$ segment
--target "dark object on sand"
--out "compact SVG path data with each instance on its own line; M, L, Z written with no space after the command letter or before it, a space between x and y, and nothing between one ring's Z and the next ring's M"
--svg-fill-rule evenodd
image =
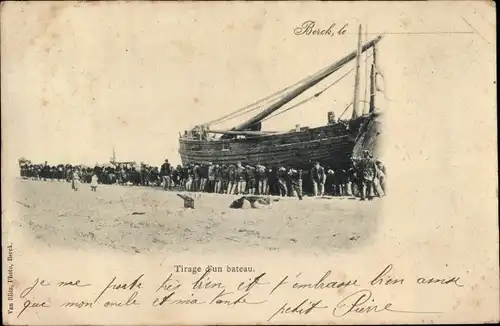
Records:
M144 212L133 212L132 215L143 215L146 213Z
M259 208L263 206L270 206L271 202L270 198L266 197L252 196L244 196L232 202L230 206L230 208L238 209L255 208Z
M31 208L32 207L28 204L23 203L19 201L15 201L18 203L27 208Z
M190 197L185 195L177 194L177 196L178 196L184 200L184 208L190 208L194 209L194 199Z

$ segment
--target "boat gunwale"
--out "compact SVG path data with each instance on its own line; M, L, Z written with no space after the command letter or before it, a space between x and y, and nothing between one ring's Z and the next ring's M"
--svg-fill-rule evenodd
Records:
M262 141L269 140L273 138L277 139L294 134L294 136L299 136L329 128L330 128L336 125L325 125L321 126L298 131L293 130L277 134L268 134L259 136L255 136L250 138L236 139L237 138L229 139L218 139L208 140L192 139L180 137L179 140L180 143L190 144L195 143L203 145L206 144L218 144L240 142L242 143L250 141L250 142L262 140ZM368 114L364 115L352 120L347 121L348 125L358 122L360 120L365 120L362 123L381 114L380 112L373 112ZM341 124L343 122L338 122Z

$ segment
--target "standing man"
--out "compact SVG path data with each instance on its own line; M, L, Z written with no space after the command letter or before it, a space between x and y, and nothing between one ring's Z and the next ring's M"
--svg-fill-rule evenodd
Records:
M340 167L335 170L334 181L335 186L336 190L336 195L339 196L346 196L345 189L343 181L344 183L344 177L345 171L341 168Z
M199 169L200 178L199 189L197 189L201 192L202 192L206 191L206 187L208 178L209 168L207 164L203 163L201 165ZM211 164L210 161L209 164Z
M192 187L193 191L199 191L201 181L199 180L201 179L200 172L200 168L199 164L195 164L193 168L193 173L194 179Z
M319 162L316 162L314 167L311 169L310 173L313 185L314 192L314 196L319 196L317 195L323 196L324 194L324 187L326 179L326 175L324 169L320 164Z
M225 164L224 163L221 167L221 192L225 194L227 194L229 183L229 167Z
M334 170L327 167L325 185L325 191L327 195L330 195L335 196L335 182L334 184L335 178L335 174Z
M44 181L47 181L47 178L49 178L50 170L50 166L49 166L47 161L46 160L43 166L41 171L42 173L40 174Z
M163 189L165 190L170 189L171 185L171 166L169 163L168 159L165 159L165 161L162 165L160 171L160 175L162 179L163 185Z
M234 165L230 165L228 171L228 183L227 194L234 194L237 188L236 172L236 168Z
M208 179L207 192L215 192L215 176L216 170L215 172L216 167L211 163L213 162L209 162L208 165L207 170L208 168Z
M300 201L303 197L302 192L302 170L300 169L295 170L297 169L290 168L288 172L289 177L291 182L292 196L294 197L298 197Z
M278 168L277 166L273 166L269 168L268 168L266 172L267 179L268 185L268 194L273 195L279 195L280 193L278 182Z
M146 164L143 162L141 162L140 165L140 171L139 169L140 177L140 185L143 186L147 186L147 182L148 176Z
M368 150L363 151L364 156L361 162L360 166L362 182L361 196L361 200L368 198L370 201L373 197L374 185L374 180L377 176L376 171L376 167L375 163L370 154Z
M257 190L259 195L267 195L267 178L266 167L262 165L257 165L256 168L256 178L258 186L257 185Z
M194 168L192 164L193 163L188 163L186 167L184 172L187 177L185 185L185 190L188 191L193 191L193 185L195 177L194 172Z
M256 182L255 167L248 165L247 164L246 171L248 193L249 195L253 195L255 194L256 186Z
M348 171L350 180L352 195L352 196L357 197L361 197L361 173L359 165L360 165L359 160L353 157L351 157L350 167Z
M235 178L237 186L237 191L238 195L244 194L246 186L245 175L245 169L242 165L241 162L238 162L235 171Z
M222 169L220 165L219 164L215 164L214 171L214 180L215 178L214 185L214 193L219 194L221 193L222 185Z
M57 178L59 182L63 180L64 178L64 166L63 164L59 164L57 167Z
M287 184L287 172L285 167L282 166L278 169L277 174L278 185L279 191L279 195L282 197L286 197L288 193Z
M80 183L80 174L77 168L75 167L72 171L72 190L74 191L78 191Z

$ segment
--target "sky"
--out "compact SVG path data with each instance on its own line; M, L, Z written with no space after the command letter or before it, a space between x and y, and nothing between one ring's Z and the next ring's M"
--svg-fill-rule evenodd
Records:
M469 81L477 79L496 79L490 67L494 66L494 12L485 10L486 3L459 3L451 7L440 3L399 4L309 3L156 3L82 3L49 2L37 4L2 4L2 146L12 162L23 156L35 162L89 164L108 162L114 147L118 160L131 160L159 165L165 158L179 164L178 134L194 126L223 116L289 85L332 63L356 48L358 24L368 28L369 38L386 33L379 47L378 61L385 80L385 94L378 94L377 106L393 114L391 127L394 132L404 134L419 132L421 141L431 141L434 134L454 121L453 109L475 116L483 114L475 105L475 97L492 91ZM315 126L324 124L329 110L339 115L351 101L354 78L351 74L320 97L265 123L263 130L289 130L297 124ZM348 23L345 36L294 35L294 29L311 19L324 30L334 23L338 28ZM355 65L351 62L348 66L311 91L313 92L330 83ZM411 122L426 120L432 115L435 119L420 129ZM217 128L229 128L249 117L244 116ZM396 141L393 147L402 148ZM440 14L447 11L446 19Z

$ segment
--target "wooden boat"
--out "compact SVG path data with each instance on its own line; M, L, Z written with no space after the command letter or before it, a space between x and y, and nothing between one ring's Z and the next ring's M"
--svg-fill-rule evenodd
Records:
M216 164L237 164L237 162L253 165L261 164L267 166L291 166L296 168L309 169L317 160L323 167L340 168L348 166L352 157L361 157L363 151L367 149L376 153L382 128L381 119L382 113L375 110L376 45L381 39L381 35L361 46L361 25L357 49L345 57L295 85L284 90L269 97L214 121L196 127L179 138L179 151L183 165L191 164L201 164L209 162ZM353 108L352 116L349 120L331 121L326 125L314 128L307 127L285 132L270 132L261 130L262 121L307 90L335 72L355 58L356 62ZM373 52L370 79L370 99L369 112L363 114L359 112L359 78L360 60L362 53L371 49ZM262 101L268 100L274 96L271 104L265 110L230 130L212 130L212 123L238 115L242 111L255 109ZM218 139L213 135L221 135Z

